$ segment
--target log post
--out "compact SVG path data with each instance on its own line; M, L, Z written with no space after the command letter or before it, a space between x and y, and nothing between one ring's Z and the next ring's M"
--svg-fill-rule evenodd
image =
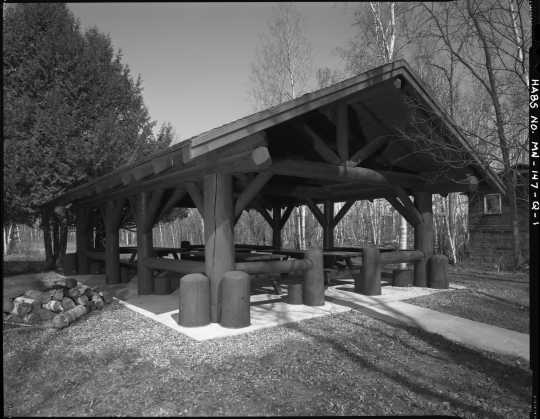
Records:
M309 260L311 265L308 269L304 271L303 296L303 301L306 306L321 306L325 304L324 283L323 254L321 248L313 248L305 252L305 259Z
M213 173L204 176L204 201L205 267L206 273L210 280L210 296L211 322L219 322L220 305L219 300L219 285L225 273L234 269L234 250L233 227L234 219L232 185L232 174Z
M363 257L363 263L361 269L360 277L355 278L355 292L370 296L375 295L381 295L381 255L379 250L375 247L367 247L362 249Z
M448 276L447 272L448 262L448 258L444 255L436 254L431 256L428 260L427 264L428 276L428 286L431 288L444 289L448 289Z
M204 274L198 273L194 273L183 276L180 280L179 286L180 290L179 315L178 322L181 326L188 327L197 327L204 326L210 323L210 287L208 278Z
M89 249L91 240L90 236L89 213L89 207L77 207L76 214L76 241L77 263L77 270L78 274L89 274L89 261L85 252Z
M148 191L139 192L136 203L137 244L137 268L138 294L151 294L153 291L153 285L152 270L144 265L143 260L153 256L152 229L152 222L148 223L149 214L148 214L150 199L150 195ZM148 224L151 226L148 229Z
M119 246L119 232L118 230L120 222L123 201L116 201L108 200L105 205L105 215L104 219L105 229L105 264L106 284L116 284L121 282L120 273Z
M323 235L323 248L328 249L334 247L334 202L327 200L324 203L324 214Z
M220 325L227 328L240 328L250 326L250 275L241 271L228 271L223 276L220 289L221 310L220 315Z
M93 218L92 222L95 232L93 239L93 245L94 249L100 249L100 250L104 249L103 243L104 235L104 230L102 213L99 209L93 213Z
M54 264L54 259L51 239L50 218L51 212L50 208L46 207L42 211L42 221L41 226L43 230L44 243L45 251L45 269L48 270L53 268Z
M433 223L432 202L432 195L428 192L416 192L414 195L414 203L421 216L421 222L415 226L414 235L415 249L422 251L425 256L420 260L415 262L414 267L414 286L426 287L428 282L427 279L427 268L426 270L427 261L433 253L434 241Z
M282 232L281 219L281 206L275 205L272 210L273 215L272 232L273 232L272 237L272 247L278 249L282 247L281 230Z

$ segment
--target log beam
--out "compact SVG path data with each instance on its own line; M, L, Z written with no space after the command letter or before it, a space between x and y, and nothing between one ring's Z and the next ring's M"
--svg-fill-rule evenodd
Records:
M386 187L387 188L393 184L397 184L405 187L414 188L419 186L425 184L425 180L418 176L411 174L387 171L376 171L371 169L360 167L348 167L344 165L332 165L318 162L294 160L281 160L272 164L271 171L279 175L292 176L311 179L319 179L327 181L348 182L353 182L364 183L370 186Z
M153 174L154 172L154 168L152 164L151 163L147 163L147 164L139 166L131 170L133 171L131 171L134 181L138 181Z
M393 264L398 263L413 262L421 260L425 257L422 251L416 250L398 250L400 251L386 252L382 252L380 255L380 263L384 265L385 264Z
M184 275L192 273L205 273L205 263L199 261L181 260L177 260L169 259L158 257L152 257L150 258L145 258L142 262L147 268L152 269L174 272L179 273Z
M125 186L130 185L122 191L112 191L97 198L100 202L109 199L136 194L145 191L173 187L177 187L180 182L195 182L201 180L204 175L210 171L216 171L220 173L235 173L260 172L268 169L271 165L272 161L269 153L267 147L261 146L254 149L246 150L225 156L217 154L213 154L209 156L202 156L188 163L180 169L157 176L147 180L142 180L135 184L130 184L131 180L127 178L132 174L123 174L122 177L126 178ZM80 200L81 204L92 204L96 202L96 197Z
M241 262L235 264L235 269L252 274L277 273L296 273L294 274L302 273L312 268L313 264L310 259L292 259L294 260L278 261L263 261Z
M174 167L174 160L169 156L166 156L152 160L151 164L153 169L153 174L158 174L163 172Z

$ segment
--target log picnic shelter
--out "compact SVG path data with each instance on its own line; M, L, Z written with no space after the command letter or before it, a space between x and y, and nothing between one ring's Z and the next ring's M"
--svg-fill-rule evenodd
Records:
M329 261L354 256L362 272L355 279L355 291L371 295L380 293L381 265L408 262L413 264L414 286L429 286L428 263L434 252L432 193L473 192L481 181L503 192L501 181L478 157L406 62L399 60L205 132L66 192L46 205L44 211L72 204L76 214L76 257L78 274L88 274L91 259L104 261L107 284L120 283L121 253L136 252L138 294L157 294L154 274L160 270L182 274L205 273L209 280L211 323L220 319L220 282L226 272L235 270L253 274L304 274L304 305L324 305L324 270L330 270ZM389 251L373 248L339 248L334 246L334 228L356 201L384 198L414 227L414 249ZM152 226L173 207L197 208L204 220L204 246L187 245L177 249L153 248ZM282 248L281 230L294 208L306 204L323 228L323 247L302 252ZM242 212L249 209L256 209L273 228L272 246L235 245L233 229ZM421 131L449 154L443 144L452 144L461 150L452 159L469 162L463 165L448 164L416 146L414 139ZM127 211L136 219L137 245L136 250L119 247L119 227ZM102 214L105 231L105 252L91 248L95 218L92 213ZM429 123L418 123L418 115L428 116ZM340 210L334 214L335 202L345 202ZM159 257L169 251L175 259ZM200 258L188 258L198 249Z

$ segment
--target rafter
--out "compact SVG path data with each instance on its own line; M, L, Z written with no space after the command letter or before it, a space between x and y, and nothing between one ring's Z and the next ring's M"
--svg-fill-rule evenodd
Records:
M362 162L370 157L385 146L386 146L389 140L388 137L378 137L370 142L366 145L357 151L349 160L352 167L357 166Z
M327 162L333 164L340 164L340 159L336 153L327 145L323 139L306 124L303 124L301 127L304 132L311 138L313 147L316 152Z

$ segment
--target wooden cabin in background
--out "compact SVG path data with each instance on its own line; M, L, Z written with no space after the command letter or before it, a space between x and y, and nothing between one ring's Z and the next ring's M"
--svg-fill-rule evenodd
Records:
M469 193L468 216L469 236L468 261L481 268L492 269L506 269L511 266L513 254L512 247L512 227L510 203L506 195L502 194L482 182L477 191ZM519 164L515 166L517 174L517 189L519 220L519 226L521 241L522 255L528 262L529 251L528 173L529 164Z

